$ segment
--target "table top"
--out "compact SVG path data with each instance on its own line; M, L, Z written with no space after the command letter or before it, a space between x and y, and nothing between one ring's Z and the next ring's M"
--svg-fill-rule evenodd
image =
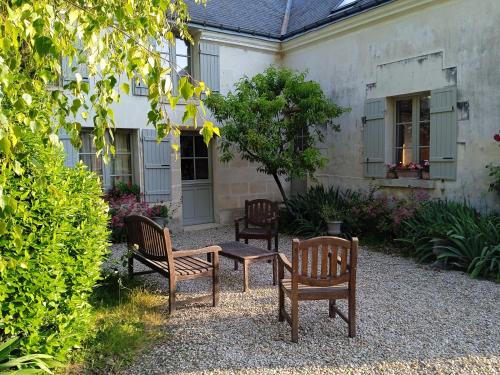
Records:
M222 251L220 253L221 255L233 258L242 259L255 259L267 257L274 257L277 253L251 245L236 241L232 241L216 244L221 247Z

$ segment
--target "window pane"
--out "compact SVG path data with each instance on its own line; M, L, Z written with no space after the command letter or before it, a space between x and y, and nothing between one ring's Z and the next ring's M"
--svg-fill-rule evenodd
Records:
M88 154L80 154L80 159L86 166L87 164L88 170L89 170L94 172L100 176L102 176L102 162L101 158L96 157L95 153L92 153Z
M209 158L202 159L198 159L197 157L195 166L196 168L196 178L197 180L202 179L207 179L209 178L208 159Z
M420 114L419 121L430 121L430 96L425 96L427 97L421 97L420 100Z
M193 149L193 138L195 137L188 135L181 135L180 139L181 147L181 157L192 157L194 156Z
M95 152L95 147L93 143L93 134L89 132L82 132L81 135L82 145L80 151L80 153L91 153Z
M188 63L188 58L184 56L176 56L176 64L175 69L180 77L188 76L190 73Z
M175 44L176 52L176 56L182 55L184 56L188 56L188 49L189 49L188 45L184 40L177 38L176 39Z
M116 153L129 153L131 149L130 144L130 135L125 133L118 133L114 134L115 141L114 139L114 141L115 149Z
M132 174L131 169L131 155L127 154L123 155L115 155L112 159L110 164L111 170L111 175L123 175Z
M412 102L411 98L406 100L398 100L396 103L396 123L411 123L412 121Z
M181 168L182 180L194 180L194 159L181 159Z
M398 163L407 164L413 161L412 158L413 151L412 130L412 124L404 124L402 125L396 125L396 149L397 147L396 156L396 162Z
M111 177L111 182L112 186L115 186L119 181L123 182L127 184L132 183L132 177L130 176L113 176L115 177Z
M419 146L429 146L430 144L430 123L428 122L424 122L419 124L419 134L420 142Z
M208 155L208 150L207 146L204 142L203 139L204 138L200 136L196 136L195 139L195 153L196 157L207 157Z
M421 164L425 161L429 161L430 156L429 147L423 147L419 149L419 161Z

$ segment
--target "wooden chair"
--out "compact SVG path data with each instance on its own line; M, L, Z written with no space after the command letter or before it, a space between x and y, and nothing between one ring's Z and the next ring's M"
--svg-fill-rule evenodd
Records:
M207 277L212 277L212 305L216 307L219 297L219 251L222 249L218 246L212 246L194 250L173 250L168 228L162 228L152 220L142 216L132 215L125 218L128 245L129 249L128 270L130 276L156 272L169 279L169 311L171 315L176 309L176 286L179 281ZM153 270L133 273L133 263L135 259ZM211 259L211 263L194 256L209 253ZM206 300L206 296L201 298L191 299L187 302Z
M356 278L358 239L354 238L350 241L335 237L317 237L305 241L293 240L292 249L292 265L283 253L279 253L278 262L279 292L279 321L287 320L292 328L292 342L298 342L298 302L304 300L329 300L329 317L334 318L337 314L348 323L349 337L355 337L356 329L355 324L356 296ZM346 317L336 306L336 299L348 299L348 314ZM286 312L284 303L285 294L291 301L291 315ZM291 274L291 278L284 278L284 268Z
M268 250L271 251L271 242L274 237L275 252L278 252L278 203L265 199L257 199L251 201L245 200L245 216L235 220L235 232L236 242L243 238L247 245L249 239L265 239L268 243ZM243 228L240 228L240 223L243 222L244 224Z

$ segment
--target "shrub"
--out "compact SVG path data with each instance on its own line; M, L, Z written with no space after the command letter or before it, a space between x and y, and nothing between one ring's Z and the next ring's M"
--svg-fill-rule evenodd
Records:
M3 198L10 201L0 211L0 280L0 340L4 341L9 336L20 336L20 354L39 353L52 355L58 359L64 359L70 350L81 342L87 334L90 308L88 299L100 274L100 265L108 246L107 207L101 198L101 189L97 176L89 172L81 165L73 169L64 167L63 148L43 143L30 131L19 135L17 174L9 169L2 172Z
M110 218L109 225L111 232L111 240L116 243L121 242L125 240L125 227L124 218L129 215L135 214L150 217L151 215L151 209L147 203L142 201L138 201L136 195L132 194L117 195L117 196L108 194L105 198L109 206L109 212Z
M135 196L136 200L140 201L141 196L140 192L140 188L137 184L133 184L130 182L126 183L123 181L118 181L115 186L110 189L106 194L105 200L121 198L120 197L124 196L131 195Z
M430 201L421 205L412 217L405 219L402 224L401 237L397 240L405 244L410 254L416 257L417 261L424 262L438 261L443 265L468 272L474 277L479 276L500 279L500 216L494 214L482 215L472 207L464 203L444 201Z

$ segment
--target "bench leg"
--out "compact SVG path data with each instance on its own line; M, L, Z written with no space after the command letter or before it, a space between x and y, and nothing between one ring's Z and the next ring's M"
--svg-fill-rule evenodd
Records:
M336 314L335 309L336 301L335 299L331 299L330 301L329 299L329 317L331 318L335 318Z
M356 309L355 294L352 290L349 295L348 304L348 322L349 334L348 336L353 339L356 335Z
M234 270L238 270L238 261L235 260L234 263Z
M292 342L297 343L298 341L298 327L299 321L298 312L298 301L297 299L292 297L291 302L291 338Z
M171 316L175 311L176 309L175 299L176 301L176 285L175 281L170 281L169 286L169 312Z
M282 322L286 319L285 318L283 313L284 307L285 309L284 298L284 293L280 285L279 287L279 321Z
M247 292L249 284L249 277L248 266L249 266L247 261L245 260L243 263L243 280L244 278L243 287L243 291L246 292Z

